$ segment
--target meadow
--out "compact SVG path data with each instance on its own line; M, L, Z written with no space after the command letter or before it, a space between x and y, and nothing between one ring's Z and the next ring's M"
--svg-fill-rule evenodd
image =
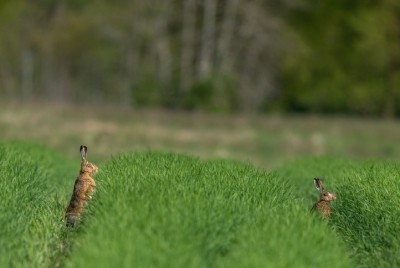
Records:
M2 128L0 148L0 197L2 201L0 219L0 267L275 267L369 267L396 267L400 265L398 254L400 248L399 227L399 164L395 161L399 148L390 145L400 128L395 121L355 120L336 118L229 117L224 115L209 117L203 114L188 115L151 112L113 111L104 109L97 111L58 109L37 109L29 119L29 108L9 108L0 112L0 124ZM89 159L99 165L101 171L96 176L97 190L78 227L71 230L64 228L63 215L71 194L73 182L79 171L79 146L82 142L89 146ZM323 177L327 189L335 192L338 198L332 205L332 215L327 221L310 212L311 205L319 198L312 181L314 177Z
M263 169L272 169L289 161L307 156L321 156L325 155L355 159L400 159L400 144L398 140L400 133L400 124L395 120L388 120L365 118L311 116L257 115L238 115L208 114L197 112L190 113L156 110L135 110L104 106L71 106L59 104L31 103L26 104L0 103L0 140L7 141L17 140L38 143L54 149L72 158L76 158L76 145L87 144L95 153L91 155L93 161L102 162L108 160L110 156L130 151L142 151L155 150L189 154L206 159L232 159L251 163Z

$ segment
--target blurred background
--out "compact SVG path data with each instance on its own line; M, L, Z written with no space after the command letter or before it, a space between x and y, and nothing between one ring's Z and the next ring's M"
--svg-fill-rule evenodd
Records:
M396 144L400 131L396 119L400 114L400 0L326 0L322 1L300 0L147 0L94 0L90 1L68 0L1 0L0 5L0 140L28 140L46 144L74 154L81 143L92 145L99 160L105 160L112 154L128 150L157 149L184 152L202 156L241 159L266 167L274 166L288 159L310 155L334 155L367 158L380 157L396 158L400 156L400 146Z

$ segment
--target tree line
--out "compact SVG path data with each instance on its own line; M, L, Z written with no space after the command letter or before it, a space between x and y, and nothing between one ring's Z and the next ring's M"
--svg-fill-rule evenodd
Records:
M123 0L94 0L90 1L68 0L53 1L49 0L3 0L0 4L0 96L4 99L37 100L51 100L78 103L114 103L127 106L151 106L182 109L199 109L227 112L261 112L273 110L295 112L348 113L394 116L400 113L400 2L395 0L374 1L370 0L326 0L322 1L302 0L172 0L155 1Z

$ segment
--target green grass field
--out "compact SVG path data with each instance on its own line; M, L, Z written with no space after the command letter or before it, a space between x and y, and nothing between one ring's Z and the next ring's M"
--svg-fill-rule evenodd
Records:
M43 146L7 142L0 144L0 197L2 201L0 219L0 267L327 267L398 267L400 263L399 251L400 244L398 219L400 215L399 200L399 165L392 161L366 161L329 157L314 157L293 161L269 171L264 171L249 164L226 160L206 160L191 156L157 152L128 153L113 157L99 165L101 171L95 177L98 185L96 194L85 212L81 224L74 230L65 229L62 219L79 167L79 159L65 157ZM309 211L318 194L311 180L317 176L323 177L327 189L337 193L337 199L332 206L332 217L325 221Z
M25 105L1 104L0 112L0 267L282 267L400 267L399 210L399 166L396 161L400 156L400 145L397 141L400 131L398 121L353 118L277 116L237 116L178 113L174 112L121 110L114 107L77 107L29 104ZM101 172L95 176L98 186L94 198L86 210L81 223L76 229L68 230L64 228L63 217L80 164L78 149L81 144L89 145L89 159L100 166ZM310 214L310 209L319 196L313 185L313 177L323 177L327 189L335 192L338 198L332 205L332 214L329 220L323 220L315 214Z

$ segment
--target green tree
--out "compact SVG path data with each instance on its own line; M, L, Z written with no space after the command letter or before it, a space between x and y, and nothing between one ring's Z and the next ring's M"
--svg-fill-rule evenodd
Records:
M287 16L292 32L290 37L292 41L291 45L287 47L287 52L282 67L283 94L282 99L287 108L302 111L329 112L348 112L362 114L386 115L391 116L399 112L399 61L400 53L398 45L400 41L399 26L399 5L397 1L326 1L315 3L304 1L305 5L288 10Z

